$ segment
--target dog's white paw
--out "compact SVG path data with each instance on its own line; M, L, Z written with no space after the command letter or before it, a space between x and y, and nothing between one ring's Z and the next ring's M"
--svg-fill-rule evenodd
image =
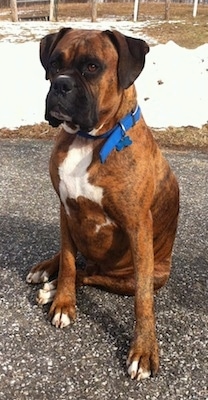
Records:
M47 271L37 271L35 272L31 272L27 275L26 280L27 283L34 283L34 284L38 283L47 282L49 278Z
M49 303L53 301L56 291L57 284L57 280L54 280L50 282L44 284L43 288L38 291L37 295L36 300L39 305L43 305Z
M70 323L70 319L68 315L64 313L56 313L53 318L52 320L52 324L57 328L62 328L67 327Z
M142 367L138 368L139 362L135 360L129 366L127 361L128 371L129 376L130 374L131 379L135 379L135 378L139 381L147 378L150 377L151 373L151 371L145 371L141 368Z

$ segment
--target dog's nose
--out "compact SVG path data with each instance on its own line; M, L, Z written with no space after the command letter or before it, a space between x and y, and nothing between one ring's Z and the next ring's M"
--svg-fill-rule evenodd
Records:
M61 75L56 78L56 79L53 83L53 87L54 91L58 94L65 95L73 90L75 83L74 79L70 76L65 75Z

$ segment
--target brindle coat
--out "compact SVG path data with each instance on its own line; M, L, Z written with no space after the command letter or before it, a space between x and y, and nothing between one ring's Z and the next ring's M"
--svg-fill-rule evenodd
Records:
M61 122L65 121L56 141L50 160L50 172L53 185L60 199L61 250L54 258L34 266L27 278L28 282L39 282L47 279L56 272L58 273L57 289L50 310L54 325L61 327L68 324L70 320L75 318L76 286L83 285L95 285L119 294L135 295L135 314L136 322L134 336L127 361L131 377L141 379L157 372L159 364L158 349L155 328L154 305L154 292L166 283L170 273L172 249L176 232L179 203L178 185L175 177L142 117L128 133L132 140L132 145L120 151L113 150L103 165L100 161L99 152L105 140L92 140L76 136L77 127L96 135L100 135L115 126L118 121L135 108L137 102L134 82L144 66L145 56L149 49L144 41L126 37L115 31L109 32L63 29L59 33L48 35L41 42L41 61L46 71L46 77L52 82L46 101L46 117L53 126L58 126ZM76 164L75 149L79 150L79 164L81 164L80 151L87 157L85 151L90 145L91 151L91 158L85 169ZM76 270L75 263L77 251L81 252L88 261L85 271ZM70 158L75 167L70 169L69 180L62 178L61 173L65 160L70 163ZM102 194L97 202L96 195L100 189ZM39 303L43 292L39 292ZM94 192L88 193L93 186Z

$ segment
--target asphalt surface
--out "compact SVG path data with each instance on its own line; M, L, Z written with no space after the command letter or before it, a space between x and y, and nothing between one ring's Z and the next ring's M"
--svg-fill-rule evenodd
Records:
M31 286L26 283L25 278L32 265L50 256L59 249L59 234L58 201L51 185L48 172L48 163L52 142L24 140L0 140L0 222L1 226L0 249L0 400L7 400L58 400L74 399L81 400L114 400L118 399L127 400L208 399L207 384L207 321L207 244L206 229L208 210L207 194L208 158L206 154L188 151L180 152L171 151L166 154L179 180L181 192L181 208L178 234L174 249L173 267L171 277L168 284L156 297L157 331L160 347L160 372L157 377L140 382L132 381L127 375L125 363L130 341L132 337L134 319L133 306L133 298L114 295L89 287L79 289L77 303L78 316L75 323L63 330L59 330L53 327L47 317L48 306L38 307L35 302L36 291L40 286Z

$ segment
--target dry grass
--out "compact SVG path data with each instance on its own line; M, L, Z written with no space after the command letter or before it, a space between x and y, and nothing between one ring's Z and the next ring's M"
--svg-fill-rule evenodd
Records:
M156 15L156 11L160 12L161 18L157 13L157 20L152 21L152 24L145 28L144 27L144 32L148 35L154 37L157 41L161 43L165 43L170 40L172 40L179 45L184 47L191 48L199 47L198 46L208 42L208 5L200 5L198 8L197 18L193 18L192 14L193 10L193 5L175 4L171 4L170 15L170 22L164 20L163 16L164 12L163 7L165 7L160 4L157 5L154 5ZM144 4L144 7L147 7L147 4ZM147 14L147 8L146 11Z
M208 21L207 17L208 13L208 5L199 5L198 10L197 17L193 19L193 6L185 4L171 4L170 13L170 20L175 21L174 23L166 22L164 18L165 10L164 3L157 3L151 2L149 3L141 3L139 13L138 21L151 21L150 25L144 28L143 32L149 36L153 37L161 43L165 43L170 40L172 40L179 45L189 48L194 48L204 43L208 42ZM133 3L98 3L98 18L106 18L116 16L117 20L132 20L133 10ZM90 18L90 4L81 4L71 4L59 6L59 11L60 19L70 16L70 18Z
M158 143L162 148L189 149L198 149L204 151L208 151L208 124L199 129L192 127L187 127L177 128L171 127L164 130L153 130L153 134ZM14 139L19 138L42 139L46 140L53 139L57 134L57 128L53 128L46 123L42 123L31 126L23 126L15 130L11 130L4 128L0 130L0 139L8 138L12 138Z
M141 3L139 11L139 21L151 21L148 27L144 28L144 33L155 38L161 43L165 43L169 40L172 40L181 46L192 48L196 47L204 43L208 42L208 5L202 4L198 5L197 17L193 19L193 5L172 3L170 9L170 17L171 23L164 20L165 11L165 7L164 3L147 2ZM132 20L133 10L133 2L114 2L112 3L98 3L97 8L98 14L98 18L108 18L115 17L119 20ZM86 18L91 19L91 8L90 3L69 3L67 4L59 4L58 12L60 20L81 19ZM28 13L32 10L36 9L35 13L40 12L49 13L49 6L47 5L40 6L40 5L33 6L19 6L18 9L20 13ZM0 9L0 20L10 19L10 9Z
M204 151L208 151L208 123L199 129L191 126L178 128L170 127L164 130L157 130L153 131L154 136L161 147L165 148L188 149L198 149Z

